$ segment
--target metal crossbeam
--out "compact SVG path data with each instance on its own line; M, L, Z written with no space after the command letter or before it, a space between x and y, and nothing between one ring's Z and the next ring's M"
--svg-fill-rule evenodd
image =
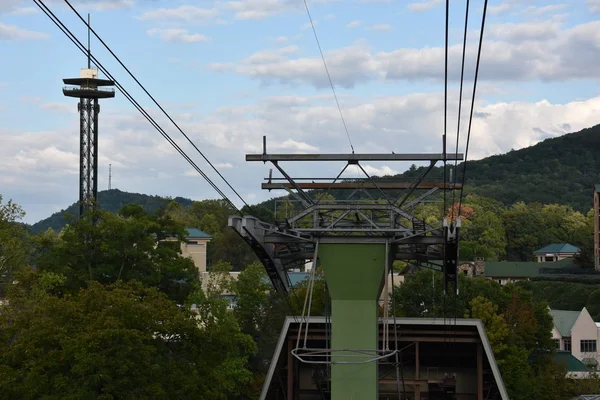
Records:
M250 216L231 218L230 224L242 238L248 242L264 264L276 288L285 291L289 289L286 279L288 269L311 258L316 243L327 244L379 243L389 245L389 255L393 260L416 261L444 260L444 246L448 245L447 231L442 225L432 226L417 218L408 210L438 190L453 190L462 188L461 184L425 181L425 177L433 168L437 161L444 160L443 154L268 154L266 150L266 139L263 138L263 154L246 154L246 161L270 162L284 178L272 177L272 169L260 187L269 190L284 189L300 203L291 216L274 224L268 224ZM397 179L371 178L361 163L365 161L429 161L429 165L415 177L403 182ZM345 163L334 180L316 177L293 178L282 166L282 162L337 161ZM344 190L367 190L376 191L384 200L370 200L320 199L307 190L319 190L326 193L331 189ZM357 165L364 175L363 178L340 178L350 165ZM462 153L446 156L445 161L463 160ZM424 194L419 193L414 200L408 199L420 189L426 190Z
M298 182L294 185L287 183L262 183L261 188L266 190L281 189L294 189L298 188L306 190L347 189L378 189L376 188L391 190L406 189L414 186L409 182L378 182L377 185L369 181L357 181L355 182L342 182L330 183L308 182ZM434 188L452 190L462 188L462 184L451 184L423 182L413 187L417 189L432 189Z
M246 161L260 161L265 162L269 161L273 162L284 161L347 161L345 162L358 161L443 161L445 157L446 161L461 161L464 157L463 153L455 154L447 154L446 157L442 154L438 153L426 153L404 154L397 154L391 153L389 154L246 154Z

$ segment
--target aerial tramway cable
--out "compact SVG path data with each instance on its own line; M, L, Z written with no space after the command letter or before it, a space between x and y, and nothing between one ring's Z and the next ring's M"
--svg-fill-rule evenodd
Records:
M323 63L328 79L331 88L333 93L334 97L341 119L343 126L349 142L352 153L354 153L354 148L340 104L337 95L326 61L317 33L310 11L307 0L303 0L305 7L312 29Z
M464 193L464 186L466 179L466 170L470 139L474 107L477 83L479 71L480 64L480 60L484 31L488 1L489 0L485 0L484 4L483 11L478 48L476 66L474 78L474 82L472 96L468 127L467 136L466 148L465 153L465 158L463 162L463 166L462 183L461 192L459 200L459 204L458 215L460 215L461 206Z
M459 149L460 127L461 123L462 103L462 99L464 79L465 60L467 40L468 25L469 5L469 0L466 0L465 22L464 29L463 43L462 56L461 66L460 87L459 92L458 115L457 121L456 142L455 154L456 154L454 165L454 182L456 181L457 177L458 153ZM454 220L454 216L455 206L454 208L456 190L453 190L452 195L452 201L451 205L452 209L451 214L451 220Z

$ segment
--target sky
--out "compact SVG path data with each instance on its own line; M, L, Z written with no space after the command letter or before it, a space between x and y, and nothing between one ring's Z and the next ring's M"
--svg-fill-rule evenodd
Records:
M186 1L178 0L71 0L78 12L91 14L93 28L245 200L252 204L284 193L261 191L260 185L272 166L246 162L244 154L262 152L262 136L266 136L268 153L351 153L351 144L357 153L441 153L444 128L444 43L445 1L433 0L416 2L392 0L306 0L348 130L346 134L307 14L303 0ZM489 2L469 147L468 159L478 159L520 148L600 123L600 0L555 1L497 0ZM31 0L0 0L0 195L23 206L27 223L37 222L78 200L79 138L77 100L62 96L63 78L78 77L87 59ZM109 163L112 167L112 187L125 191L200 200L219 196L118 91L114 99L101 100L99 147L99 190L108 189ZM92 37L91 52L237 205L243 204L101 44ZM453 1L450 9L447 135L449 152L455 152L465 1ZM459 152L465 151L483 0L472 0L469 18ZM294 176L335 177L343 166L335 163L293 163L281 165ZM86 39L86 28L62 0L43 1L83 43ZM367 173L379 175L402 172L410 163L364 163ZM360 176L354 169L347 176Z

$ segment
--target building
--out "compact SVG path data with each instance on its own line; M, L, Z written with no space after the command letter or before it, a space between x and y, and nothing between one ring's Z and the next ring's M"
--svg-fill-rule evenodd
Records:
M537 262L554 262L562 260L566 258L571 258L579 254L580 254L581 250L579 248L567 243L554 243L537 250L534 252Z
M181 242L181 252L183 256L191 258L200 273L207 271L207 247L208 243L213 237L201 230L196 228L186 228L186 233L185 242Z
M593 369L597 369L600 362L600 356L597 345L599 338L599 328L585 307L580 311L554 310L550 310L554 325L552 332L552 336L555 341L557 350L569 352L577 359L586 365Z
M584 379L589 377L590 373L590 368L584 364L579 360L572 355L569 351L557 350L554 356L554 361L555 363L564 365L567 369L567 377L574 379Z
M357 355L377 363L379 400L413 399L433 400L448 398L482 400L486 399L507 400L508 395L481 320L456 318L449 326L443 319L411 318L388 318L386 322L389 330L385 331L384 319L379 319L379 338L378 349L382 349L387 332L391 353L397 348L400 368L395 368L395 353L387 357L376 357L378 350L368 354L365 349L353 354L350 350L331 350L330 345L331 326L327 323L326 317L303 318L291 316L285 320L260 396L260 400L315 400L330 398L331 388L331 372L329 360L333 357L340 362L355 362ZM306 332L308 338L306 346L297 338ZM307 323L300 327L300 320ZM360 371L360 364L355 367ZM396 337L394 323L397 329Z

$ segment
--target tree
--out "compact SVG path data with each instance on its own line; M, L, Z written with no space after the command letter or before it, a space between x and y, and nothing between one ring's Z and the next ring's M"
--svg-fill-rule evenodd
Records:
M24 242L25 236L25 232L22 226L18 221L22 219L25 214L21 207L10 200L4 204L2 201L2 195L0 195L0 296L2 295L5 282L10 281L14 273L25 265L27 258L27 251Z
M118 283L106 286L91 281L89 287L74 294L58 297L43 290L11 298L9 305L4 307L0 320L0 389L6 398L24 398L68 399L83 398L112 399L122 398L183 399L225 399L236 396L251 377L246 367L247 354L253 351L253 345L247 336L241 334L233 316L219 304L208 300L202 302L197 315L187 309L179 307L156 289L146 288L138 283Z
M101 211L94 211L64 229L59 240L53 243L38 257L36 264L41 270L64 274L68 279L68 285L73 292L85 286L87 281L94 280L106 284L114 283L119 280L136 280L147 286L156 287L181 304L198 284L198 273L192 260L181 255L180 244L184 236L184 226L166 216L148 215L139 205L127 205L116 215Z
M481 319L485 327L490 344L496 356L501 355L507 348L505 341L509 333L509 328L502 314L498 314L498 306L494 304L489 300L481 296L478 296L470 301L471 312L466 314L465 317L470 318Z

